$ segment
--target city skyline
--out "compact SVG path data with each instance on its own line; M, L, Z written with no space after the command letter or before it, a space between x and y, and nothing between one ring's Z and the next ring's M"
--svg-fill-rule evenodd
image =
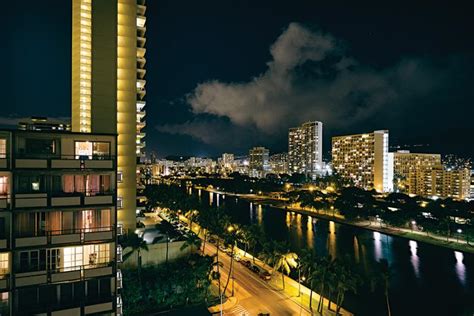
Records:
M316 13L314 5L303 1L284 12L282 3L275 3L271 8L280 15L270 17L265 2L244 20L245 6L228 3L189 4L182 10L182 2L150 2L148 10L147 53L153 57L147 66L148 132L147 147L161 157L174 155L216 156L223 152L245 153L250 147L262 145L274 152L287 151L286 133L288 128L314 119L325 123L324 153L327 157L331 137L346 134L362 133L377 129L390 129L390 145L404 145L429 144L420 152L452 153L467 157L474 156L472 146L465 145L473 131L470 123L472 91L467 88L472 71L473 44L462 40L470 22L462 9L433 7L426 9L423 23L417 20L422 14L421 6L411 7L411 18L397 19L405 13L396 8L382 21L376 16L388 13L381 8L370 6L363 8L323 6ZM2 53L4 60L22 60L15 71L6 68L14 77L3 85L10 107L1 107L0 124L4 126L26 116L37 115L70 119L70 52L71 16L60 12L71 12L69 1L55 1L56 5L46 9L32 2L20 10L14 2L4 19L11 51ZM204 96L229 98L219 92L233 93L241 89L251 98L262 92L267 101L211 104ZM276 96L265 92L269 82L277 79L289 85L291 93ZM284 54L299 53L303 47L310 47L313 53L291 62L298 66L283 64L276 51ZM353 30L330 21L324 13L340 12ZM319 97L326 95L329 88L336 89L343 101L330 99L315 105ZM291 81L287 76L274 77L271 68L290 66ZM40 63L27 49L33 42L39 51L49 51ZM193 53L179 53L173 60L171 55L188 44L194 47ZM325 107L343 112L343 117L333 117L324 112ZM354 85L354 78L365 78L370 84L363 87ZM31 85L31 93L19 95L17 88ZM308 94L304 82L312 88L323 86L323 90ZM174 14L181 22L185 16L189 21L180 25L170 17ZM37 69L32 75L20 76L28 68ZM249 32L252 27L262 29L256 35ZM189 22L196 26L191 33L187 27ZM346 85L327 77L339 77ZM222 24L224 18L231 21L230 25ZM38 81L41 76L47 76L48 80ZM316 72L325 75L314 78ZM367 22L358 22L362 16ZM339 67L338 71L330 72L335 67ZM269 102L277 105L268 108ZM249 110L248 104L256 106Z

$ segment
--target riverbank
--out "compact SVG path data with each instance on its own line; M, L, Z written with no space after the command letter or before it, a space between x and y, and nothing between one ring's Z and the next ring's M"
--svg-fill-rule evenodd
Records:
M287 201L267 196L252 194L240 194L223 192L202 187L196 187L196 189L201 189L206 191L239 198L265 205L278 209L307 215L318 218L365 229L378 232L389 235L422 242L441 247L443 247L458 251L474 254L474 245L470 245L464 240L458 240L455 238L446 238L446 237L432 234L428 235L424 232L408 229L383 226L379 223L375 223L368 221L351 221L344 219L343 215L328 213L324 211L317 211L292 205L288 205Z

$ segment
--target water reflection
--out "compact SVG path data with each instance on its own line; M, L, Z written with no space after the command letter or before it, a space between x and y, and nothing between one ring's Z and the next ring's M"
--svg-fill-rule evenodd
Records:
M263 217L263 213L262 206L263 205L259 204L257 206L257 221L260 226L262 223Z
M214 201L214 194L213 192L209 192L209 205L212 206Z
M374 244L374 255L376 260L379 261L382 259L382 247L381 234L378 232L373 232Z
M306 235L306 239L308 244L308 248L313 249L314 245L314 241L313 230L312 220L311 216L308 216L307 220Z
M463 252L455 251L454 252L456 260L455 270L458 277L463 286L467 285L466 284L466 268L463 262L464 256Z
M328 251L330 255L334 258L336 258L336 230L335 223L332 221L330 221L329 224L328 244Z
M419 256L418 258L417 251L418 245L416 241L412 240L410 240L409 243L410 251L411 255L410 260L413 266L415 275L418 279L420 277Z
M358 264L360 261L360 257L359 242L357 236L354 236L353 241L354 254L355 262Z
M286 220L285 220L287 228L290 229L291 225L291 215L288 211L286 214Z

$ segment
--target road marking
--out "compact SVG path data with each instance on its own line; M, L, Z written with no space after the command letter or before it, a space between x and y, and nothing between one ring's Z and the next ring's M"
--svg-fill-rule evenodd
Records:
M228 311L225 311L224 314L225 315L245 316L250 316L250 314L244 307L240 305L237 305Z

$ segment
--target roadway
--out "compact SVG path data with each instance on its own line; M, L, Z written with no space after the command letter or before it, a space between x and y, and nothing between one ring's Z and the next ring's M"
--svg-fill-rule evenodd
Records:
M280 290L275 290L268 285L267 282L259 278L259 276L237 261L234 261L234 295L237 300L236 304L224 311L224 315L246 316L251 315L257 315L260 313L268 313L271 315L287 316L285 315L312 315L309 311L301 306L290 298ZM230 264L230 256L222 252L219 252L219 260L225 265L221 268L221 287L223 289L227 280ZM216 247L206 242L205 253L213 256L216 252ZM226 295L230 298L232 291L232 278L228 286ZM271 276L275 278L280 276Z

